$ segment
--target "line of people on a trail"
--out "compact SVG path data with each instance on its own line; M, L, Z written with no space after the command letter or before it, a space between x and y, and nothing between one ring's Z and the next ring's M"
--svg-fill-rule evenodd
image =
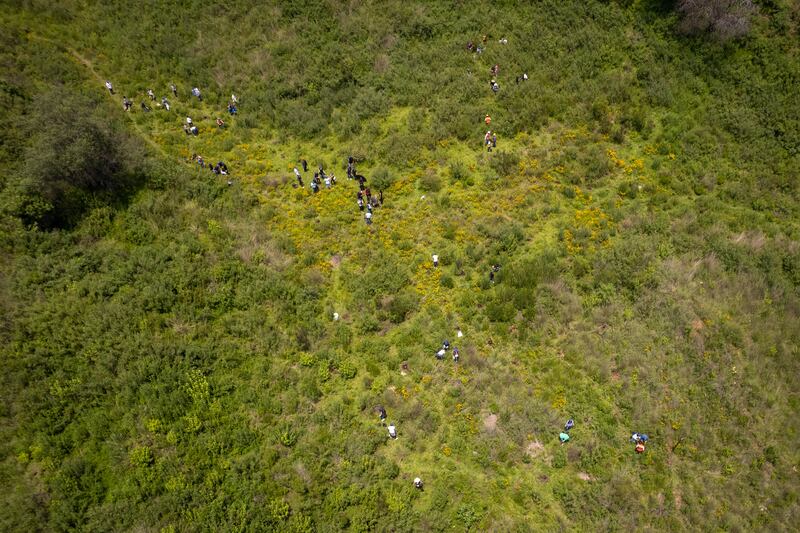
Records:
M489 68L490 77L489 86L492 92L496 95L500 90L500 86L497 80L499 76L500 68L500 64L496 63ZM488 130L484 136L483 145L488 152L492 152L497 146L497 137L496 132ZM468 41L466 47L469 52L473 52L479 55L483 52L489 39L488 35L484 35L477 46L472 40ZM526 71L516 76L516 84L529 80ZM502 38L497 41L502 45L508 44L508 38ZM491 122L491 117L487 114L485 118L486 125L489 126Z
M487 148L487 152L491 152L497 145L497 135L488 129L484 137L484 144Z
M227 110L230 115L234 116L238 114L238 109L239 99L235 94L231 94L231 98L227 105ZM199 135L199 130L187 116L187 122L183 126L184 132L188 135ZM134 102L125 95L123 95L122 102L123 108L126 112L130 112L133 108ZM166 96L161 96L158 106L167 111L171 111L171 104ZM148 88L145 93L151 102L155 102L157 99L155 92L152 88ZM142 112L149 112L153 110L145 101L141 101L139 106ZM197 86L191 89L191 94L196 97L202 102L202 94ZM104 85L111 95L115 94L113 85L108 79ZM178 90L176 84L170 83L169 87L174 97L178 97ZM225 128L226 124L219 116L214 120L218 128Z

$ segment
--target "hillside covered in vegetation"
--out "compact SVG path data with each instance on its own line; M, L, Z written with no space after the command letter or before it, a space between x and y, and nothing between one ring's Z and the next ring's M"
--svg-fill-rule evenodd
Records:
M0 434L0 531L617 531L788 531L800 521L800 353L800 4L791 0L546 0L531 2L272 0L101 2L28 0L0 10L0 117ZM370 218L358 204L359 182L346 176L349 156L376 201ZM318 168L336 176L336 184L310 185ZM649 435L641 454L633 448L632 432ZM575 421L565 443L559 437L568 418Z

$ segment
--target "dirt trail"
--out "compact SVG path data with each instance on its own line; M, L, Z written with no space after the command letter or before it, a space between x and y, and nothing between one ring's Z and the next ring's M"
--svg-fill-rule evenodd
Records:
M98 88L102 88L103 92L114 101L114 96L107 92L104 87L106 79L97 73L92 62L83 56L77 50L52 39L31 32L27 34L29 39L36 40L49 43L66 52L76 61L82 65L90 72L92 76L98 83ZM140 137L151 147L164 157L169 158L169 154L146 134L133 119L132 116L126 113L130 122ZM115 100L115 103L120 103Z

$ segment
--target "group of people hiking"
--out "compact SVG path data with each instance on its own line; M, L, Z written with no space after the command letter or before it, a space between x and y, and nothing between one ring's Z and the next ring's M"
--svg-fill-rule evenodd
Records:
M124 111L131 111L135 103L125 95L123 95L122 103ZM166 96L162 96L160 100L160 106L167 111L170 111L171 107L170 103ZM157 100L154 90L149 87L146 91L147 98L152 102ZM139 107L144 112L148 112L152 111L152 107L148 106L146 101L142 100ZM104 85L111 95L115 95L114 91L113 84L107 80ZM177 89L174 84L170 84L174 95L177 96Z
M635 432L631 435L630 441L635 444L634 450L638 454L642 454L645 450L645 446L649 439L648 435Z
M184 125L183 123L183 130L186 135L199 135L199 129L188 116ZM227 110L230 115L234 116L238 114L238 108L239 100L235 94L231 94L231 98L227 105ZM122 99L123 108L126 112L130 112L134 106L134 102L125 95ZM171 106L170 102L166 96L161 96L158 106L167 111L171 111ZM145 93L150 102L157 102L157 97L155 91L151 88L147 88ZM202 94L198 86L191 89L192 95L202 102ZM141 100L139 108L144 112L149 112L153 109L148 105L146 100ZM104 85L111 95L115 94L113 85L110 80L107 80ZM174 83L170 83L169 87L174 97L178 98L178 88ZM225 128L226 125L222 118L218 117L214 120L218 128Z
M333 173L329 174L325 172L322 164L318 164L318 171L315 171L313 177L310 182L310 188L314 194L318 193L324 184L325 189L330 189L337 184L336 178ZM293 171L298 183L297 183L296 187L304 188L305 186L301 172L297 167L293 167ZM300 162L304 172L308 172L308 162L303 158Z
M191 160L193 162L198 164L202 169L208 168L212 172L216 174L223 175L228 175L228 168L226 164L222 161L218 161L216 165L206 164L206 163L203 157L197 154L193 154Z
M373 209L383 205L383 193L381 189L376 196L366 184L367 179L356 171L356 162L354 156L348 156L346 171L348 180L356 180L359 184L359 189L356 194L356 203L360 211L364 213L364 220L367 225L372 225ZM337 184L336 176L332 173L328 174L320 163L309 184L313 194L318 193L322 188L331 189ZM300 159L300 165L302 172L297 166L292 169L297 182L294 187L306 188L302 173L308 173L308 162L304 159Z
M490 67L489 71L490 75L489 86L492 92L496 95L500 90L500 86L497 80L499 76L500 64L496 63ZM484 136L483 141L483 145L488 152L492 152L497 146L497 137L496 132L489 129ZM473 52L479 55L485 50L489 37L484 34L477 46L472 40L468 41L466 47L469 52ZM516 84L529 80L526 71L516 76ZM508 38L502 38L497 41L502 45L508 44ZM487 128L491 121L490 117L487 113L485 120Z
M636 432L631 435L630 442L635 444L634 451L638 454L645 452L645 446L649 439L648 435ZM570 440L569 432L575 425L574 420L570 418L566 423L563 431L559 435L559 439L562 445Z
M563 444L569 441L570 439L569 431L573 428L575 424L573 419L569 419L566 423L563 431L559 435L559 441Z
M451 347L449 342L446 338L442 343L441 347L435 354L436 360L443 360L447 352ZM460 353L457 347L454 346L452 352L452 359L454 363L458 363L460 358Z

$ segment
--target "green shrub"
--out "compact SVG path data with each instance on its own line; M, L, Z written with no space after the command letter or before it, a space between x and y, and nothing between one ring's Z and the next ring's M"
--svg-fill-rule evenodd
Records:
M507 178L517 174L520 157L516 153L499 150L495 150L489 159L489 166L502 178Z
M389 318L393 323L398 324L406 320L409 315L418 309L419 302L419 298L417 294L410 290L404 290L399 294L391 298L388 304L387 310L389 314Z
M278 442L284 446L288 447L292 447L297 443L298 435L290 426L286 425L278 430Z
M423 191L430 192L437 192L441 189L442 185L441 180L438 174L434 171L428 170L420 177L419 182L419 186Z
M482 513L473 506L469 504L461 504L456 511L455 516L455 523L463 526L465 530L470 530L480 522Z
M147 446L137 446L130 451L129 458L131 465L135 467L147 467L153 464L154 460L152 450Z
M382 166L373 171L370 181L372 189L377 190L386 190L394 183L395 179L386 167Z
M272 521L279 522L285 521L290 516L290 507L283 499L274 499L269 502L268 507L268 514Z
M351 379L355 377L357 373L357 368L350 360L345 360L338 363L337 368L340 375L345 379Z
M451 180L452 183L456 183L466 181L470 175L467 167L460 161L454 161L450 163L449 168Z
M567 464L567 455L564 446L560 446L553 454L552 465L554 468L559 469L564 468Z
M507 322L514 318L516 311L514 307L511 303L506 301L494 300L489 303L486 308L486 316L493 322Z

